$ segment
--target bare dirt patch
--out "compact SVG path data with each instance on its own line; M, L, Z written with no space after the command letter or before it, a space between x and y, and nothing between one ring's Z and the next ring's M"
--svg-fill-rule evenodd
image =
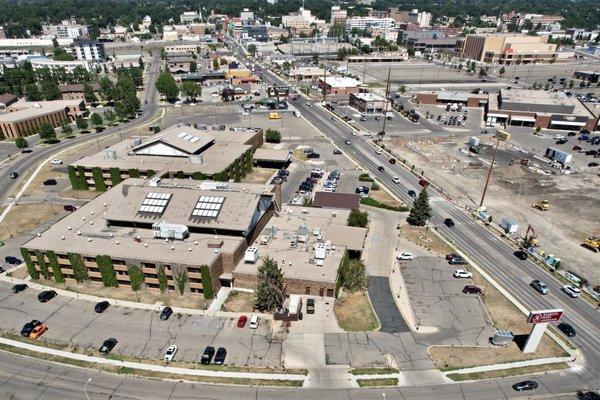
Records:
M452 248L443 241L429 229L425 227L412 226L405 223L401 227L399 233L400 235L413 243L428 250L439 254L440 255L445 255L453 252Z
M506 369L502 370L482 372L463 374L448 374L447 377L455 381L475 380L488 379L501 378L525 375L536 373L559 370L568 368L568 364L564 363L554 363L552 364L546 364L526 367Z
M242 180L242 182L247 183L251 183L264 184L268 182L270 177L277 171L274 169L270 169L266 168L254 167L252 172L246 175Z
M394 207L399 207L404 205L403 203L398 201L389 194L386 190L380 189L378 190L371 190L370 194L370 197L376 200L381 203Z
M253 293L244 292L236 291L231 291L225 301L221 307L221 311L238 312L250 312L254 311L254 302L255 298Z
M66 199L87 200L91 200L103 193L92 190L75 190L69 187L60 192L59 197Z
M366 292L358 291L359 292L349 293L344 292L340 298L335 300L334 308L334 312L338 321L339 326L346 331L358 332L363 331L372 331L379 328L379 323L372 308Z
M0 240L5 240L31 229L59 214L62 210L62 206L50 204L16 204L9 212L0 226Z

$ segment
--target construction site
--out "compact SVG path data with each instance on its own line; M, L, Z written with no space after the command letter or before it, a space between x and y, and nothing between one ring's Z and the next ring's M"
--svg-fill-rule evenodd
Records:
M596 171L575 171L567 174L553 166L541 157L520 151L509 141L499 143L482 208L482 196L497 140L492 135L480 135L476 153L469 151L469 137L466 133L448 137L420 139L414 138L393 138L386 144L394 154L418 171L423 171L426 177L438 186L454 203L472 210L474 215L500 229L503 220L510 221L510 231L505 235L514 238L521 246L526 235L531 255L536 255L551 268L556 268L575 273L593 287L600 285L599 253L600 220L597 207L597 189L600 179Z

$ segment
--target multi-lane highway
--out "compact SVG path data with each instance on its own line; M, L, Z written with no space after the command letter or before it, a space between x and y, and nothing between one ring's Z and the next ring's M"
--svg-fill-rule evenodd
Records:
M156 102L156 91L154 82L158 73L160 61L159 52L154 52L152 61L147 70L146 81L146 88L142 101L143 115L138 118L113 128L108 128L101 132L84 135L68 140L64 140L57 144L45 146L41 145L34 148L32 153L19 155L14 160L8 161L4 167L0 172L0 204L4 203L22 180L27 179L27 171L38 166L42 162L58 152L81 143L105 136L108 136L117 132L143 124L150 121L157 109ZM16 171L20 176L16 179L10 179L9 174Z
M561 291L562 284L548 273L530 261L521 261L513 255L514 249L461 209L446 199L432 187L430 191L432 213L431 224L437 227L439 231L449 238L476 263L486 271L525 306L531 310L561 308L565 311L563 320L574 326L578 333L576 337L571 339L581 349L586 361L583 373L591 386L600 388L600 311L582 299L572 299ZM398 197L408 202L413 202L407 191L420 189L417 177L399 163L394 165L388 163L387 157L377 155L368 138L351 135L351 128L337 118L332 119L330 113L315 102L300 100L292 102L306 119L314 125L336 145L342 149L360 165ZM550 295L543 296L528 286L533 279L541 279L549 285ZM284 86L288 84L269 71L262 70L264 78L272 83ZM444 218L452 218L455 223L455 227L449 228L443 224ZM395 175L401 179L397 185L392 179ZM377 169L381 166L385 167L383 173ZM347 139L351 141L350 145L344 144ZM237 48L241 58L241 50Z

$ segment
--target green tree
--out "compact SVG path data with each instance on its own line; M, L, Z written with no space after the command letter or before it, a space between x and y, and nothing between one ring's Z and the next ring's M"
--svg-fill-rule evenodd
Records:
M347 224L348 226L357 227L366 227L368 224L368 214L357 209L353 209L350 213L348 217Z
M54 128L48 123L42 123L39 128L39 133L38 133L41 139L47 141L56 139L56 134Z
M103 112L104 118L104 119L110 123L114 122L116 119L116 114L114 111L110 110L106 110Z
M88 122L83 117L79 116L77 117L76 118L76 125L78 129L83 130L87 129L88 127Z
M90 122L91 122L93 126L98 127L102 125L103 121L102 117L97 113L95 112L91 114L90 118Z
M183 96L184 96L189 99L194 99L199 96L201 95L201 87L195 83L190 81L186 81L181 83L179 87L179 89Z
M366 280L364 264L358 260L350 260L348 254L346 253L342 261L338 274L338 278L342 287L351 292L359 291L364 289Z
M265 138L266 142L271 143L280 143L281 141L281 134L278 130L268 129L267 129L265 133Z
M111 182L113 187L117 185L121 182L121 172L119 168L115 167L111 167L109 170L111 179Z
M31 279L35 281L39 279L39 273L35 267L28 250L25 248L20 248L20 251L27 268L28 273Z
M38 87L36 84L31 83L31 84L26 85L27 100L30 101L39 101L43 100L43 96Z
M64 283L65 281L64 277L61 270L56 254L52 251L51 250L46 253L46 255L48 259L48 263L53 274L55 282L58 283Z
M175 82L173 75L168 72L162 72L158 77L156 81L156 88L160 93L166 97L167 101L172 102L176 100L179 93L179 88Z
M15 140L15 144L17 148L26 148L28 147L28 143L26 139L22 137L17 137Z
M102 192L106 191L106 187L102 173L102 171L100 167L93 167L92 170L92 176L94 183L95 187L95 191Z
M142 283L144 283L145 278L143 273L140 267L136 265L131 265L127 267L127 271L130 281L131 286L133 291L140 291Z
M203 290L203 294L205 299L213 299L214 293L212 283L212 278L210 270L210 267L206 265L202 265L200 269L201 271L201 275Z
M98 255L96 258L96 262L99 270L101 274L102 281L105 287L117 287L118 283L116 275L114 268L113 262L110 256L106 255Z
M197 62L195 61L191 61L190 64L189 71L190 73L194 73L197 72Z
M83 258L80 254L74 253L67 253L73 271L74 279L79 283L80 283L88 279L88 273Z
M50 101L59 100L62 96L59 90L57 85L53 82L44 82L41 84L41 88L42 94L45 100Z
M164 265L159 265L157 268L157 277L159 285L160 290L161 292L165 292L168 288L168 281L166 276L165 267Z
M97 102L97 98L92 86L86 83L85 85L84 83L83 93L85 102L92 104L94 104Z
M255 56L257 49L256 45L252 44L251 44L247 46L247 51L253 56Z
M37 250L35 252L36 259L42 275L46 280L50 279L51 274L50 273L47 263L46 263L44 254L41 251Z
M429 197L426 187L420 193L418 197L414 200L413 205L411 209L407 218L407 222L411 225L416 226L424 226L427 222L431 216L431 208L429 204Z
M101 96L103 100L108 101L114 101L117 97L116 87L112 81L106 76L100 77L99 83L100 87L99 91Z
M212 64L213 70L218 70L219 68L219 62L217 58L214 58Z
M178 290L181 295L183 295L188 279L187 270L183 268L181 268L175 272L174 277L175 283Z
M261 265L258 269L258 282L257 289L255 293L255 307L262 312L268 311L272 311L281 307L285 299L285 295L283 285L283 275L275 260L269 257L265 257Z
M501 67L499 70L499 74L502 78L504 76L505 72L505 67Z
M71 134L73 131L71 127L67 122L63 122L61 125L61 132L65 135L67 136Z

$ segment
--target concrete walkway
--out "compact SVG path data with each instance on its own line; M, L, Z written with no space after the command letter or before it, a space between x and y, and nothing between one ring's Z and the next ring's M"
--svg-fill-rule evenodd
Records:
M570 357L557 357L537 359L508 363L487 365L475 367L459 369L450 371L444 372L445 375L452 374L465 374L481 372L485 372L517 368L549 364L571 362L574 358L569 356Z
M5 345L36 352L90 363L106 365L149 371L171 374L194 376L199 376L229 378L283 380L290 380L305 381L307 376L296 374L283 374L261 373L239 372L203 369L192 369L159 365L123 361L107 358L97 357L44 347L0 337L0 343Z

